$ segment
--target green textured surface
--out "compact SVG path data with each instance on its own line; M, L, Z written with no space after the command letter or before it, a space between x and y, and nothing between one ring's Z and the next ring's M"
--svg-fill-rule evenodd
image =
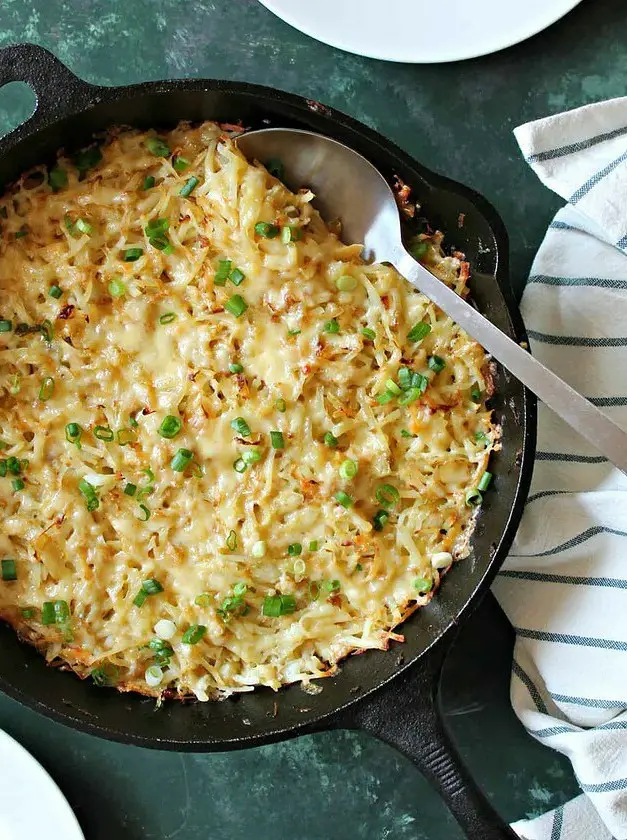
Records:
M513 282L519 291L547 224L560 202L542 187L521 160L511 130L518 123L601 98L623 95L627 61L624 0L586 0L562 22L530 41L502 53L465 63L434 66L393 65L348 55L311 40L281 23L253 0L133 0L2 0L0 7L0 45L29 39L50 48L80 76L100 84L122 84L157 78L200 76L239 79L275 86L327 102L378 129L430 167L476 188L496 205L511 232ZM64 729L0 696L0 726L19 738L54 775L76 810L88 840L201 840L243 840L254 836L262 840L288 835L303 840L456 840L461 837L441 803L407 760L370 738L354 733L323 734L246 752L207 756L158 753L108 743ZM464 630L445 671L442 702L463 756L500 811L511 820L545 811L573 796L577 789L566 761L529 739L510 711L508 689L512 637L506 622L490 600ZM7 129L32 110L33 95L16 83L0 91L0 128Z

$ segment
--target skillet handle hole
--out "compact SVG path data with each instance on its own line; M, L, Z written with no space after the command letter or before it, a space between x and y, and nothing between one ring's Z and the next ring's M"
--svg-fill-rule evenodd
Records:
M35 93L31 86L24 82L12 81L0 87L0 136L4 136L24 122L34 113L37 102Z

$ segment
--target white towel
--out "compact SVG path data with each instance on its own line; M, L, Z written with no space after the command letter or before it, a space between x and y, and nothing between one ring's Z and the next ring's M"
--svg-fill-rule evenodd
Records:
M538 450L531 491L516 542L494 585L494 592L517 631L511 692L514 709L532 737L568 756L585 795L537 820L520 822L514 826L521 836L534 840L623 840L627 839L627 478L553 413L540 404ZM535 355L627 429L627 97L585 107L519 127L515 132L522 153L542 181L569 202L553 220L534 262L521 306Z

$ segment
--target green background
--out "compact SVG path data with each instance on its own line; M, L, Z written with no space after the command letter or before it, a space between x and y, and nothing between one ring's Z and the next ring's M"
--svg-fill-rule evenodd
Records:
M627 68L624 0L587 0L554 27L522 45L483 59L447 65L394 65L345 54L309 39L281 22L253 0L3 0L0 4L0 45L28 40L51 48L74 72L92 82L113 85L173 77L211 77L251 81L285 89L334 105L388 136L427 166L474 187L495 205L508 225L511 241L512 282L519 293L548 222L561 202L540 185L521 158L511 131L516 124L599 99L623 95ZM308 840L456 840L461 836L444 807L409 761L372 738L356 733L327 733L239 753L204 755L161 753L107 743L51 723L0 695L0 726L19 739L50 771L74 807L88 840L240 840L253 837L264 840L285 836ZM512 633L492 599L487 599L462 632L444 673L442 696L446 719L470 768L504 816L510 820L535 815L564 802L578 791L567 761L529 739L511 711L508 696ZM6 130L32 111L34 96L22 86L13 83L0 91L0 129ZM436 12L424 25L437 28Z

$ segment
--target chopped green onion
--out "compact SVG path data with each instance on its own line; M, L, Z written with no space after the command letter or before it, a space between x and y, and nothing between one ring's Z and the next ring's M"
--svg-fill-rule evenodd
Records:
M412 383L412 372L410 368L403 366L399 368L398 377L399 384L402 390L407 391L411 387Z
M323 441L325 445L331 448L337 447L339 440L330 432L326 432L323 438Z
M389 484L384 484L377 488L375 495L377 501L384 507L388 508L396 504L400 499L400 494L396 487Z
M142 190L147 191L155 186L155 177L150 175L145 177L142 186Z
M207 630L206 626L197 624L192 624L185 632L182 637L182 643L189 645L194 645L201 641Z
M143 582L141 587L133 601L133 605L140 607L145 603L147 597L155 595L163 592L163 587L160 582L154 579L149 579L144 581ZM154 640L153 641L153 650L154 648ZM157 640L160 642L163 640Z
M312 601L317 601L319 597L320 593L320 588L319 584L315 581L309 581L309 595Z
M177 156L173 163L173 167L177 173L181 173L185 171L190 166L190 162L182 156Z
M314 552L318 550L319 546L319 542L316 540L312 541L310 541L309 546L309 551L310 551Z
M80 440L82 433L82 429L80 425L74 422L66 424L65 430L66 440L71 443L76 444L78 448L81 448L80 444Z
M0 462L0 477L5 477L7 473L7 463L6 459L1 459Z
M322 586L323 590L332 593L338 592L341 588L341 584L339 580L335 579L324 581Z
M362 328L360 331L361 335L370 340L375 340L376 336L376 332L373 330L369 328Z
M169 228L169 222L167 218L160 217L162 218L151 219L145 227L144 230L145 234L149 237L159 236L166 233Z
M176 453L172 460L170 465L173 470L179 472L183 472L192 460L193 458L193 453L189 450L185 448L180 448Z
M355 568L357 572L358 571L362 571L363 569L363 567L361 563L357 563Z
M129 482L125 486L123 491L125 495L130 496L134 496L137 490L137 486L134 484Z
M254 231L259 235L265 238L274 238L279 235L280 229L277 225L265 222L258 222L255 226Z
M306 569L306 565L304 560L299 558L294 563L293 567L293 571L296 576L300 577L304 574Z
M110 687L116 685L119 675L119 669L111 663L106 663L90 671L90 675L95 685L99 687Z
M406 429L402 429L400 433L403 438L412 438L412 439L417 437L416 435L410 432Z
M404 406L410 404L419 399L422 394L421 388L417 387L412 387L407 391L403 395L399 400L399 405Z
M179 192L179 195L183 197L189 197L193 191L199 183L199 178L192 176L187 180L185 184Z
M10 378L9 390L12 395L16 395L19 393L21 388L20 377L18 374L13 374Z
M82 178L88 170L96 166L102 159L102 154L100 150L97 146L92 146L92 147L79 151L72 156L72 160L79 172Z
M393 400L395 396L391 391L386 391L378 395L376 399L379 404L383 405L387 404Z
M53 342L54 334L54 329L52 324L49 319L45 319L40 326L40 330L45 340L49 343Z
M301 330L298 328L294 328L296 329L292 329L288 330L288 336L295 336L301 334Z
M21 613L22 617L26 619L30 619L34 617L36 613L35 609L33 608L23 608L22 610L21 608Z
M1 559L1 576L3 581L13 581L17 580L16 560L12 558Z
M136 496L138 501L143 498L153 494L155 489L151 484L140 489Z
M332 334L336 334L340 332L340 327L337 319L333 319L326 322L323 327L324 332Z
M123 253L123 261L128 262L132 262L136 261L141 257L143 253L143 249L139 247L127 248Z
M429 384L429 381L427 377L417 372L413 372L411 380L411 386L419 389L421 393L425 392Z
M68 604L65 600L45 601L42 606L42 625L49 625L55 624L60 625L66 624L69 620L70 616L70 612Z
M336 279L336 285L339 291L344 292L349 292L354 290L357 286L357 280L353 276L349 275L343 275Z
M20 230L15 233L15 238L18 239L25 237L28 234L29 230L28 228L25 224Z
M229 278L234 285L238 286L246 279L246 275L237 267L233 268L229 275Z
M243 417L235 417L230 423L231 428L236 432L242 437L247 437L251 435L251 430L246 421Z
M278 617L294 613L296 609L296 602L293 595L282 595L266 596L264 602L262 611L264 616L269 617Z
M299 556L302 552L302 544L298 543L293 543L288 545L287 551L289 556Z
M218 267L214 277L214 284L220 286L225 286L232 269L232 264L231 260L219 260Z
M11 320L2 319L0 322L0 333L9 332L13 329L13 325Z
M418 241L411 245L408 250L414 258L419 260L425 256L428 251L429 247L429 243L425 241Z
M74 226L78 231L86 235L90 235L93 231L93 226L83 219L82 218L78 218L75 223Z
M475 403L481 403L481 391L479 385L475 382L470 390L470 396L471 400Z
M120 297L126 294L127 288L124 282L119 278L113 278L108 285L108 290L112 297Z
M229 299L225 304L225 308L228 312L236 317L240 317L248 309L248 305L244 299L239 295L236 294L229 298Z
M64 187L66 187L68 183L68 178L67 173L64 169L57 165L49 171L49 176L48 178L49 184L53 191L56 192Z
M428 363L428 368L437 373L441 372L444 368L446 364L444 360L440 356L434 355L429 358Z
M6 462L8 470L11 474L15 475L19 475L21 471L21 465L19 460L14 456L10 456Z
M297 226L286 225L282 227L281 232L281 240L283 244L288 244L293 241L299 241L302 237L302 229Z
M247 464L242 458L238 458L233 464L233 468L237 473L241 474L245 472L247 468Z
M275 401L275 407L279 412L284 413L286 410L286 402L284 399L280 398Z
M465 496L465 502L467 506L472 507L480 505L482 503L483 499L482 495L480 491L476 489L467 489Z
M416 342L420 341L426 337L431 331L431 326L428 324L423 322L419 322L408 332L407 338L409 341Z
M254 448L249 450L244 451L241 457L244 462L248 467L258 462L262 459L262 454L258 449Z
M62 296L63 292L61 288L57 285L52 285L49 290L49 296L55 298L53 299L58 299Z
M156 249L161 251L167 255L174 253L174 248L169 240L166 235L157 235L149 238L149 244Z
M88 512L94 510L99 506L99 501L94 486L84 479L80 479L78 486L79 491L83 496L87 503Z
M285 175L285 171L281 160L277 158L270 158L265 164L268 173L279 180L283 180Z
M96 438L103 441L107 442L111 442L114 438L114 432L108 427L99 425L94 427L93 433Z
M334 497L338 503L342 505L346 509L350 508L353 504L353 499L348 494L343 491L338 491Z
M145 145L150 152L156 156L161 157L168 157L170 154L170 148L163 140L155 136L151 136L145 141Z
M381 509L375 515L373 519L373 528L377 531L381 531L388 520L389 519L389 515L388 511Z
M353 479L357 474L358 470L358 463L354 460L350 459L346 459L340 464L339 471L340 476L344 479L347 480Z
M230 531L225 542L227 547L231 551L235 551L237 548L237 536L235 530L230 530Z
M199 606L206 607L210 606L212 602L211 596L207 593L202 593L195 597L194 603Z
M487 442L488 438L484 431L480 430L476 432L475 433L475 441L478 442Z
M51 377L46 377L43 381L39 393L39 399L42 401L46 401L50 399L54 392L55 384L55 380Z
M165 325L173 322L177 317L176 313L172 312L167 312L160 316L159 321L160 325Z
M285 449L285 444L283 435L281 431L271 431L270 434L271 440L271 444L273 449Z
M234 374L238 374L243 373L244 369L243 365L239 363L232 363L230 364L229 365L229 371Z
M142 517L139 517L140 521L148 521L151 515L150 511L144 504L140 504L139 507L142 511L143 515Z
M431 591L433 587L433 579L423 577L419 577L414 580L414 587L418 592L418 594L425 594Z
M486 471L483 474L477 486L477 490L483 492L487 490L493 477L491 472Z
M173 415L167 415L163 420L158 430L159 434L166 439L172 439L179 433L182 427L182 421L177 417Z
M388 391L396 396L400 396L403 392L401 388L395 383L393 379L389 378L391 379L387 379L385 383L387 391Z
M120 446L124 446L128 445L137 441L137 432L133 429L121 429L117 431L117 441Z
M129 425L132 427L137 428L139 425L134 414L130 414L132 415L129 415Z

